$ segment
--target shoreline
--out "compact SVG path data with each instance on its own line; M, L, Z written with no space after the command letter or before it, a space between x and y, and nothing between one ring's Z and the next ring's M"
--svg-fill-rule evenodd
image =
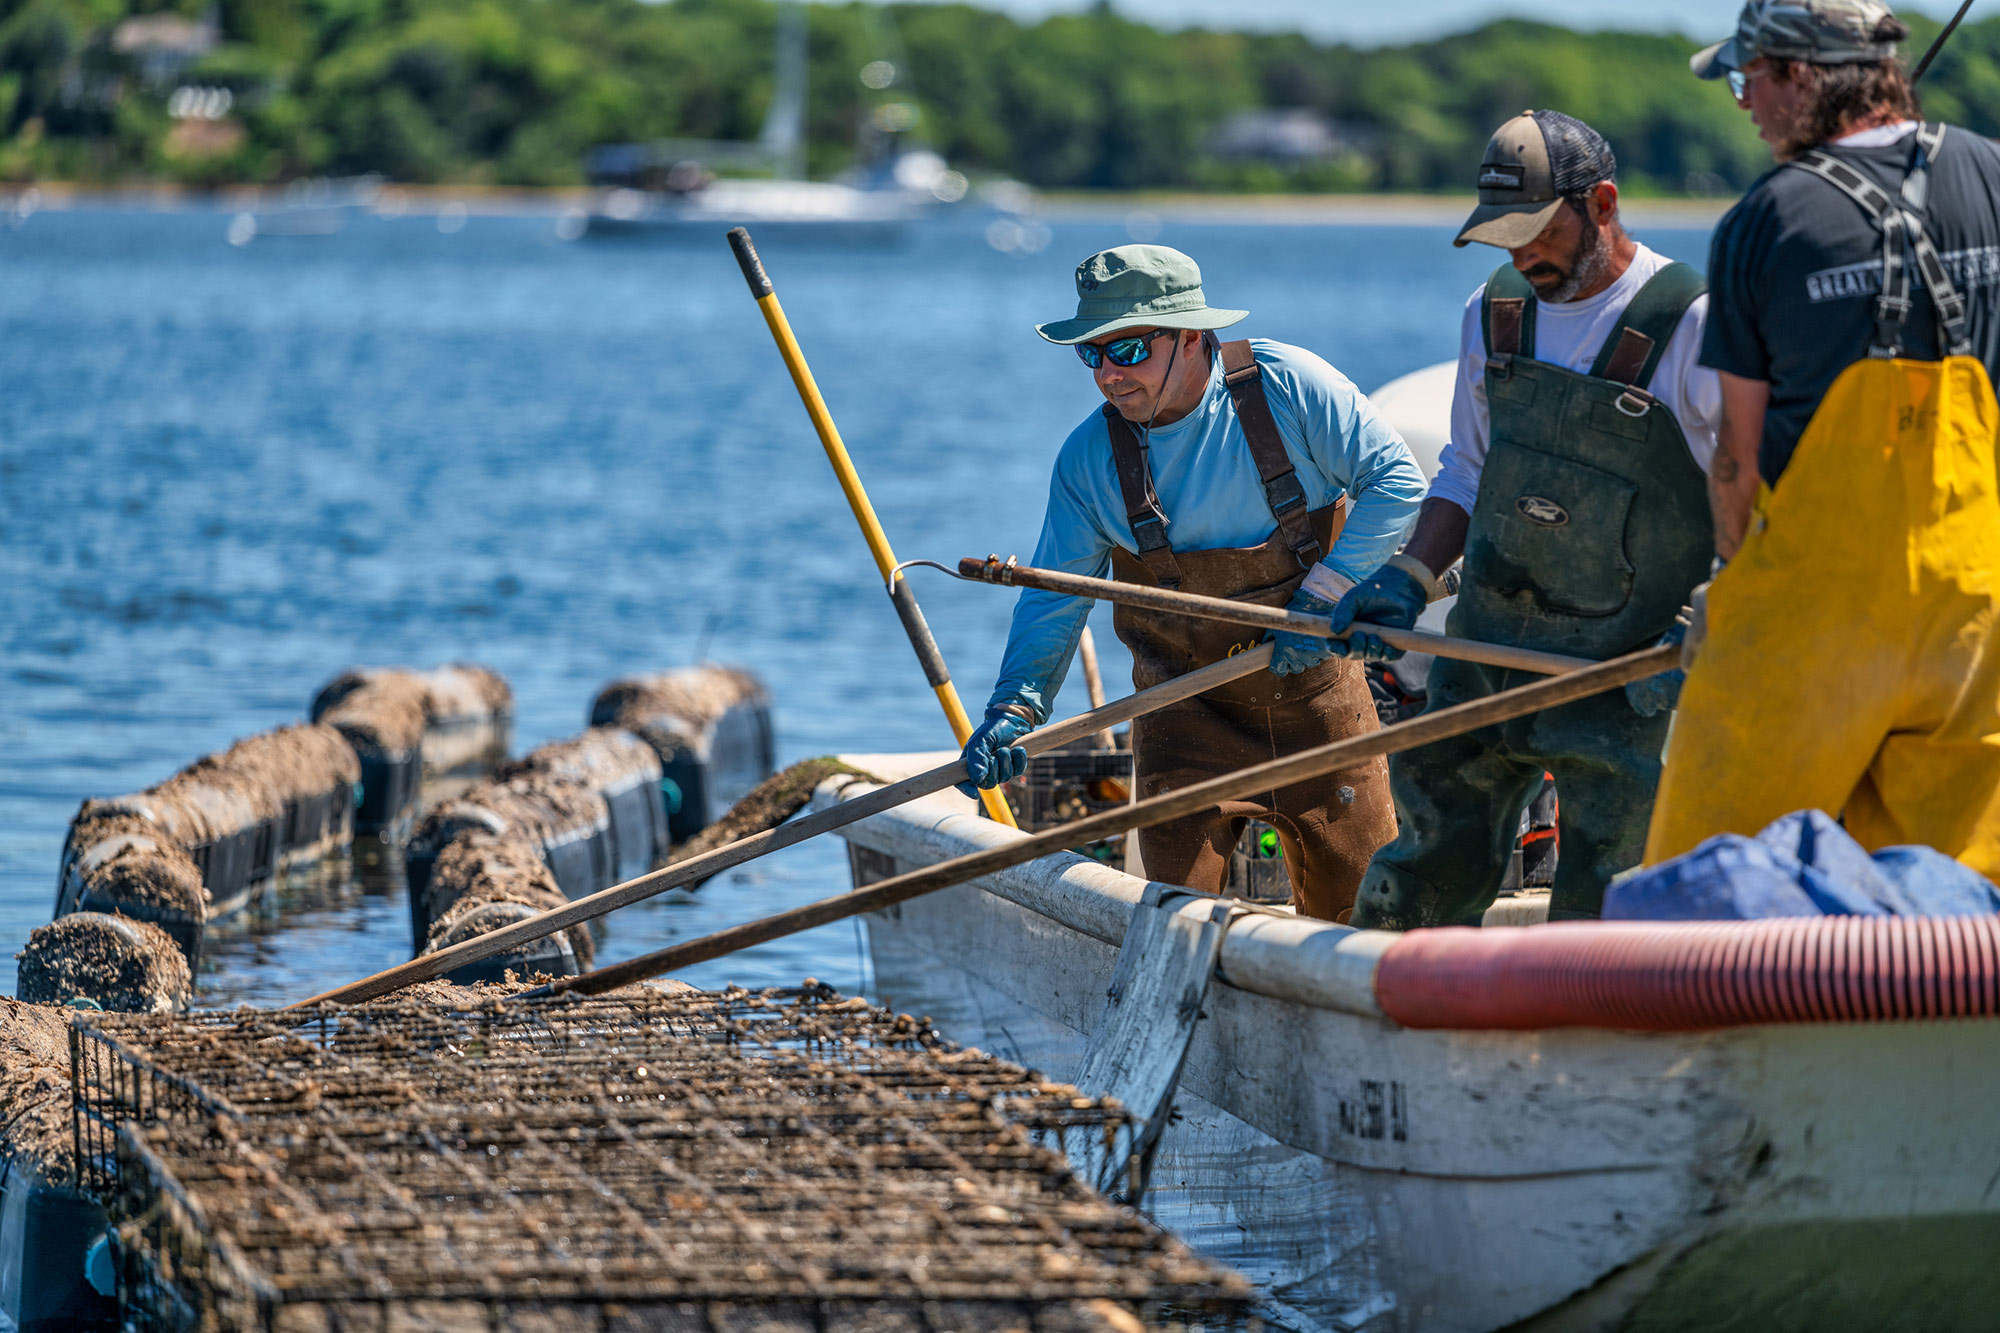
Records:
M285 208L362 207L386 216L462 212L467 216L554 216L587 207L599 192L591 187L524 187L379 183L358 196L364 180L304 182L286 186L226 186L210 189L170 184L92 185L70 182L42 182L0 187L0 209L23 217L32 212L100 210L254 212ZM1409 194L1209 194L1181 191L1086 192L1054 191L1037 194L1028 215L1049 222L1127 221L1145 214L1162 221L1233 225L1332 226L1453 226L1463 220L1472 196ZM1636 226L1709 227L1735 202L1733 198L1642 197L1623 199L1622 208Z

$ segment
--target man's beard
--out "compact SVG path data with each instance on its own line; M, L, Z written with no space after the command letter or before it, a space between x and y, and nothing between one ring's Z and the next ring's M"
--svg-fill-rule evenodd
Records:
M1523 274L1542 301L1554 304L1566 303L1576 298L1577 294L1601 280L1608 267L1610 256L1599 227L1587 220L1577 243L1564 268L1546 262L1534 266Z

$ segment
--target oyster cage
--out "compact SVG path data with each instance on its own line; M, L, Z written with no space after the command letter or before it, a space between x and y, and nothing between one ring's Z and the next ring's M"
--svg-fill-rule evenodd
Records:
M125 1326L142 1330L582 1329L879 1333L988 1329L1254 1328L1250 1288L1133 1212L1110 1204L1069 1173L1062 1151L1078 1135L1111 1135L1127 1113L979 1051L955 1048L924 1023L809 983L804 989L754 992L634 989L602 997L159 1015L89 1015L71 1029L79 1183L106 1201L117 1224Z

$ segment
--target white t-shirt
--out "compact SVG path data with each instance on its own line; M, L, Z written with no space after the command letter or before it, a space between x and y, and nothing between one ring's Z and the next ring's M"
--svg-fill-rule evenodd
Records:
M1481 319L1483 282L1467 302L1462 321L1460 366L1451 415L1451 439L1440 455L1439 470L1428 493L1472 512L1490 441L1490 419L1485 386L1486 353ZM1586 300L1557 304L1536 300L1534 359L1581 373L1588 372L1613 326L1646 282L1671 261L1641 244L1625 273L1607 289ZM1648 389L1678 420L1694 461L1706 475L1715 451L1722 408L1718 372L1698 365L1708 304L1705 294L1692 303L1663 352Z
M1919 122L1910 119L1885 125L1858 131L1831 141L1836 145L1856 147L1877 147L1893 145L1919 128Z

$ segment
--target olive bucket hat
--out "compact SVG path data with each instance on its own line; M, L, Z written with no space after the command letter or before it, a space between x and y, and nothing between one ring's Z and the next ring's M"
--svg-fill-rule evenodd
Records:
M1166 246L1135 244L1108 249L1084 260L1074 271L1078 302L1075 318L1037 325L1037 333L1054 344L1071 345L1137 326L1210 331L1232 325L1247 317L1248 312L1207 307L1199 267L1189 256Z

